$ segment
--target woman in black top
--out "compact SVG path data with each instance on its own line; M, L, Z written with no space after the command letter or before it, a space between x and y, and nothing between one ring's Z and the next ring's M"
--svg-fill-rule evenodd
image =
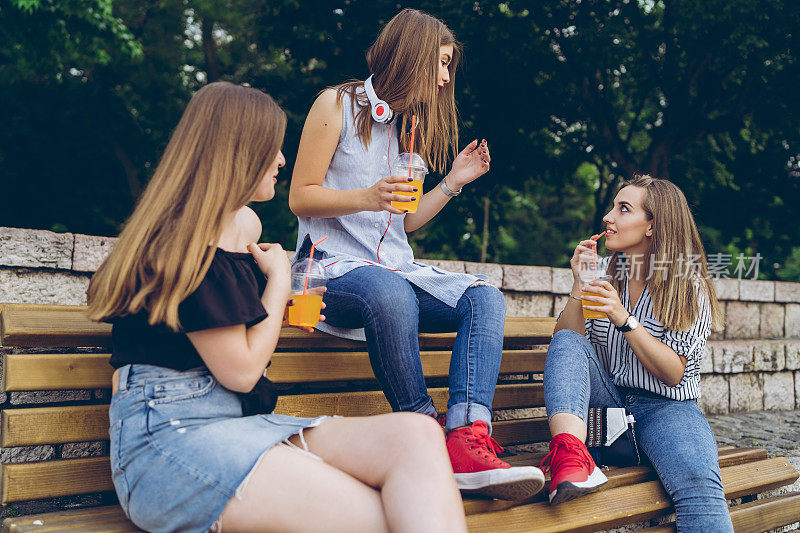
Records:
M402 413L363 418L298 418L272 414L244 415L240 395L251 391L264 400L260 408L269 410L271 386L262 376L276 346L289 293L289 260L278 244L254 244L262 232L260 220L245 203L272 199L278 170L285 162L280 150L286 117L268 94L219 81L202 88L190 102L145 193L125 227L113 252L94 276L88 291L91 318L113 322L113 393L110 414L112 476L123 509L138 526L151 531L284 531L288 530L365 531L465 531L463 509L445 451L443 433L430 416Z

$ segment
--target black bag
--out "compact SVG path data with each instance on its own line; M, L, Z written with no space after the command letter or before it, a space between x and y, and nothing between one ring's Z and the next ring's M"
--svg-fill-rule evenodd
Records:
M260 414L268 414L273 411L277 403L278 393L274 384L264 376L262 376L251 391L247 393L238 393L242 403L243 416L248 416Z
M590 408L587 423L587 439L586 444L596 464L610 466L633 466L642 464L642 460L639 452L633 427L635 421L633 415L627 412L625 408L604 408Z

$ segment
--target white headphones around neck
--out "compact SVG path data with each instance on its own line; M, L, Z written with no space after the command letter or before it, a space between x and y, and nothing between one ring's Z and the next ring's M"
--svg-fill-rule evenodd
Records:
M372 75L365 80L364 85L365 90L371 106L371 116L377 123L390 124L394 117L394 113L386 102L378 98L372 84Z

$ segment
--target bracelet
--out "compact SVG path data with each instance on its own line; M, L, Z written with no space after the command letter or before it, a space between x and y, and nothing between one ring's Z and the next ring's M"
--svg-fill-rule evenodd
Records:
M440 182L440 186L443 192L449 197L453 197L458 195L462 192L462 188L456 191L451 190L447 185L446 182L446 177Z
M578 297L574 296L573 296L570 292L569 297L576 300L580 302L582 302L582 299Z

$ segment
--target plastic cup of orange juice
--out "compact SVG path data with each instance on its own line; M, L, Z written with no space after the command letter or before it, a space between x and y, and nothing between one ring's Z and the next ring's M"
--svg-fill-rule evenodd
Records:
M578 272L580 280L584 285L588 285L594 281L610 281L611 277L604 271L600 271L600 259L595 251L591 254L582 254L579 258ZM606 313L583 307L582 310L585 319L598 319L607 318ZM597 302L590 301L585 299L586 296L596 296L596 293L585 291L581 291L581 298L582 306L594 307L598 306Z
M411 154L406 152L398 155L393 162L391 166L392 175L412 177L412 181L401 183L417 188L417 192L398 191L394 191L395 194L412 197L409 201L392 201L391 204L395 208L407 211L409 213L416 213L418 208L419 199L423 192L423 183L428 171L426 164L420 155L415 153Z
M291 297L294 301L294 305L288 307L287 317L289 325L311 327L317 327L322 307L323 293L328 280L323 267L319 261L307 258L294 263L291 270Z

